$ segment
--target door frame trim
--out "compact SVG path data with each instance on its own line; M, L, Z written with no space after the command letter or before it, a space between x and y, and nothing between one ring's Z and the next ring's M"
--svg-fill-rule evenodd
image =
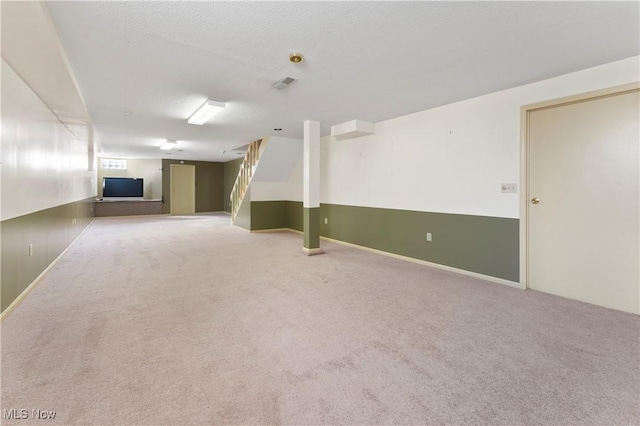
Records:
M170 164L170 173L169 180L170 186L169 190L170 198L170 210L169 214L174 216L174 204L172 199L173 191L173 170L174 166L179 167L190 167L193 173L194 185L192 189L193 193L193 210L195 215L196 198L195 181L196 178L195 165L189 164Z
M519 232L519 264L520 286L524 289L529 289L529 219L530 179L529 156L530 143L529 138L529 126L530 114L534 111L577 103L634 92L640 90L640 82L627 84L579 94L521 106L520 186L520 209Z

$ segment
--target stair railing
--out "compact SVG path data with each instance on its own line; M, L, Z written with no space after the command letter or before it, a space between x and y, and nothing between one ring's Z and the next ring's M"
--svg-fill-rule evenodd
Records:
M250 143L239 171L230 195L230 207L232 222L235 221L237 215L241 204L253 176L263 150L261 149L266 141L265 139L260 139Z

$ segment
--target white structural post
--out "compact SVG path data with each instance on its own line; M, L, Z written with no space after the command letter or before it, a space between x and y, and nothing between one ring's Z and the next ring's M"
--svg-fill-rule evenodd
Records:
M323 253L320 247L319 231L320 225L320 122L308 120L304 122L303 175L303 220L304 242L303 251L310 255L319 254Z

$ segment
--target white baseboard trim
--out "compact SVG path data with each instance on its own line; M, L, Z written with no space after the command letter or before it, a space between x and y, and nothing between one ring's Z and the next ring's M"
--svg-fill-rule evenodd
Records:
M504 285L524 290L527 288L520 283L500 278L461 269L410 257L396 254L355 244L321 236L320 239L332 242L346 246L363 250L382 255L422 265L436 268L463 275L481 279L487 281ZM268 229L250 232L258 232L262 233L287 231L300 234L304 232L289 228L278 228L276 229Z
M90 222L70 244L63 250L61 254L52 261L34 280L1 314L0 312L0 323L5 320L10 313L20 304L45 276L67 252L94 222L96 218L92 218Z
M310 248L302 247L302 251L309 256L311 256L323 254L326 253L320 248Z
M252 231L249 230L245 228L240 226L233 223L231 223L231 227L232 226L236 228L244 231L247 232L251 233Z
M375 249L321 236L320 238L324 240L351 247L360 249L382 255L426 266L428 266L480 279L520 289L526 289L520 283L496 277L494 277L457 268L409 257Z
M94 218L98 220L113 219L121 219L142 218L151 218L155 217L172 216L169 214L162 213L160 214L152 214L130 215L108 216L98 216Z
M289 231L292 229L288 228L273 228L271 229L252 230L249 232L254 233L263 233L278 232Z
M303 233L304 232L300 231L290 228L272 228L272 229L252 230L251 233L260 233L281 232L289 232L296 233L302 235Z
M416 263L420 265L429 266L462 275L496 283L523 290L526 290L526 287L516 281L505 280L504 278L493 277L490 275L486 275L453 267L411 257L371 248L338 240L331 238L321 236L320 239L342 245L368 251L369 252L379 254L408 262ZM304 233L296 229L286 228L275 228L273 229L262 229L255 231L249 231L252 233L262 233L287 231L302 235ZM304 252L309 254L306 249L302 248Z

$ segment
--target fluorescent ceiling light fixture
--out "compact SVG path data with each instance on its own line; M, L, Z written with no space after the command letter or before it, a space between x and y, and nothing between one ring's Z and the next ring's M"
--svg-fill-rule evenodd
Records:
M225 108L225 103L209 99L187 120L189 124L203 125L204 123L208 121L216 114Z
M177 141L173 140L167 140L164 144L160 146L160 149L163 150L170 150L174 148L177 148Z

